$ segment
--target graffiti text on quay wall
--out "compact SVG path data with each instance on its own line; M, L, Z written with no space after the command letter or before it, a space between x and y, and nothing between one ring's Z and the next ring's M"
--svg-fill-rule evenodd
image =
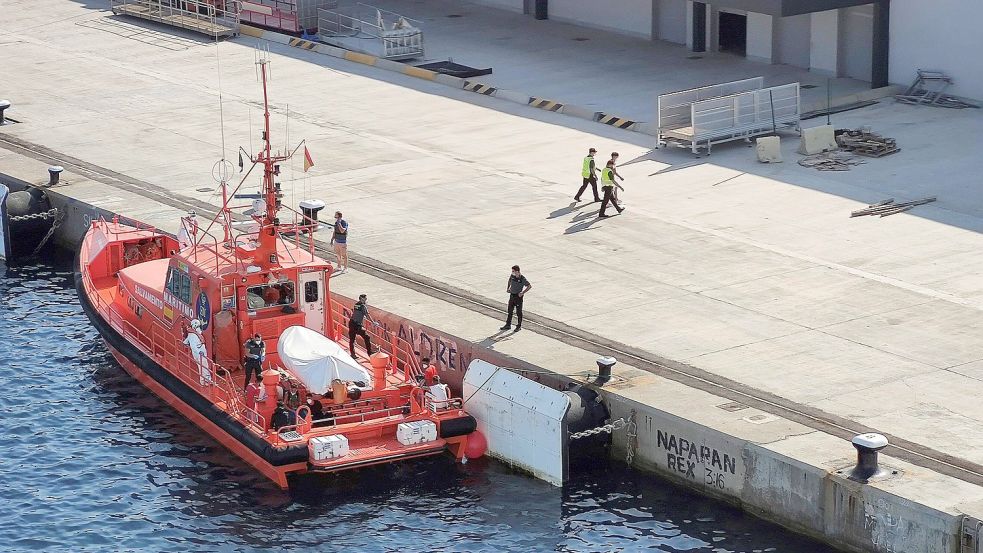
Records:
M704 484L721 489L725 487L725 478L727 474L736 475L736 458L721 452L714 448L694 442L685 438L678 438L673 434L657 429L657 446L665 449L667 453L667 468L680 474L692 480L697 481L697 465L703 465L702 476Z

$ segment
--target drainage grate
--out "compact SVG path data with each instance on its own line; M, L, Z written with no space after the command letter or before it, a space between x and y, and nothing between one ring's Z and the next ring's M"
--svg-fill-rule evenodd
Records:
M723 404L715 406L723 410L731 412L742 410L748 408L748 406L737 402L732 402Z
M202 193L208 192L212 192L213 190L212 188L208 187L203 187L201 188L197 188L196 191Z
M584 41L589 41L590 39L591 38L583 37L576 37L571 40L580 42Z
M704 56L694 55L693 56L689 56L685 59L697 60L695 59L702 59L703 57Z
M460 14L459 14L450 14L445 16L448 18L460 18L464 16Z
M818 85L808 84L803 84L805 85L800 85L800 88L803 89L811 89L818 88Z

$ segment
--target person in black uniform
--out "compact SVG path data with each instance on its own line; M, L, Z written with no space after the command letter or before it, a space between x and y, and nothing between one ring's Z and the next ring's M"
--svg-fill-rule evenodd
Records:
M262 362L265 357L265 343L259 333L257 333L251 338L245 342L246 356L243 364L245 372L245 381L244 388L248 386L254 372L258 379L262 369Z
M511 274L507 282L507 293L509 294L508 311L508 316L505 325L499 330L508 330L511 326L514 311L517 316L517 323L514 331L517 332L521 329L523 315L522 311L523 299L524 294L530 290L532 286L526 277L522 275L518 265L513 265Z
M365 318L372 322L371 318L368 314L366 302L367 298L366 294L361 294L358 300L353 307L352 314L349 320L349 347L351 356L355 358L355 345L357 336L361 336L364 340L366 352L370 355L372 354L370 338L364 328L364 324Z

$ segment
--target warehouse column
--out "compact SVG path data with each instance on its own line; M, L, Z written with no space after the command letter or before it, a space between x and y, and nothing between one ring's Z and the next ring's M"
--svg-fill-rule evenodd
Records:
M707 4L704 2L694 1L692 4L692 45L691 50L694 52L706 52Z
M879 0L873 4L873 30L872 49L871 82L872 88L879 88L889 85L889 44L890 22L890 0Z

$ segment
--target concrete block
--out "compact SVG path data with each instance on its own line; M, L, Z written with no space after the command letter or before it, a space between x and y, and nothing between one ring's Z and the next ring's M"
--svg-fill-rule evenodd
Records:
M522 104L527 105L530 99L530 95L519 92L501 89L497 89L494 94L495 97Z
M391 71L402 73L406 67L404 64L390 60L381 58L377 58L374 63L375 67L386 70Z
M658 136L658 124L655 122L637 122L632 128L633 131L652 136Z
M776 136L768 136L764 137L760 137L756 139L756 151L759 162L766 163L781 163L782 161L780 137Z
M559 113L561 113L575 117L592 121L596 120L599 112L596 111L590 108L567 104L564 104Z
M343 58L346 51L345 49L325 44L318 44L316 50L318 53L326 55L337 58Z
M433 71L409 65L402 65L402 72L409 76L426 80L435 80L437 73Z
M837 145L834 137L834 129L830 124L806 129L802 129L799 153L805 155L811 155L823 152L837 149Z
M240 25L240 34L246 36L258 38L263 38L265 31L261 29L247 25Z
M457 88L463 88L464 79L457 77L440 73L436 73L434 80L439 83Z

